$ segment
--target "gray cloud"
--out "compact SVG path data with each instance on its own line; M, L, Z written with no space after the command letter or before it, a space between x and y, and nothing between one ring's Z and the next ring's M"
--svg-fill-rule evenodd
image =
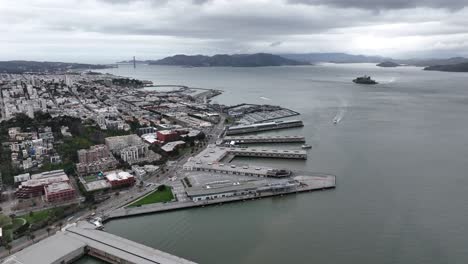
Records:
M292 3L297 3L311 5L323 5L340 7L349 8L360 8L373 10L388 9L401 9L421 7L435 8L454 9L460 9L468 5L468 0L371 0L373 1L365 0L288 0Z
M268 46L272 47L276 47L281 45L282 43L282 41L278 41L270 43L270 45Z
M63 60L67 57L80 59L121 57L126 58L134 54L140 57L154 58L177 53L202 53L206 54L221 53L272 52L343 52L400 56L411 54L439 54L468 55L468 34L466 30L468 23L468 0L429 1L399 0L394 1L334 0L271 0L267 1L239 0L234 1L222 0L91 0L84 1L76 0L43 0L39 1L17 0L0 6L0 59L36 58L47 59L51 56L56 56L56 60Z

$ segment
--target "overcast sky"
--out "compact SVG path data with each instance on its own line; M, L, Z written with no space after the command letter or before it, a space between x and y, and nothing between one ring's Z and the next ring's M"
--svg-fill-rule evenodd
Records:
M191 54L241 53L267 52L278 53L332 52L401 57L415 57L468 56L468 0L13 0L0 0L0 60L20 59L91 62L112 62L130 58L134 55L141 59L155 59L180 53Z

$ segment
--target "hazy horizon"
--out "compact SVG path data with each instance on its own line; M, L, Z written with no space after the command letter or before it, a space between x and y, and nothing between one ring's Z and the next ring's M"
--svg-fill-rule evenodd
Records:
M32 2L24 0L12 1L0 0L0 60L24 60L108 63L129 59L134 56L140 59L157 59L177 54L202 54L206 55L262 52L275 54L290 53L319 53L340 52L352 54L375 55L396 58L432 58L468 56L468 33L465 28L468 23L468 0L439 1L435 0L389 0L366 1L362 0L251 0L228 1L224 0L175 0L171 1L131 0L71 0L66 2L55 0L40 0Z

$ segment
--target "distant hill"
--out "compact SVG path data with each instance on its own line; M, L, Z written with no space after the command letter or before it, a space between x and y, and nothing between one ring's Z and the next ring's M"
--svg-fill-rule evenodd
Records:
M386 62L382 62L376 65L376 66L383 67L396 67L401 66L400 64L390 61L384 61Z
M468 62L464 62L466 63L453 64L447 65L437 65L426 67L425 66L424 70L429 71L436 71L455 72L468 72Z
M355 55L343 53L299 53L295 54L280 54L282 57L294 60L307 62L312 63L326 62L335 63L379 63L390 59L385 57L377 56Z
M212 56L196 55L177 55L154 61L148 61L149 64L156 65L170 65L181 66L204 67L220 66L243 67L279 66L286 65L306 65L310 63L301 62L276 55L264 53L257 53L255 54L236 54L234 55L220 54Z
M112 66L106 65L99 65L89 64L75 63L53 62L24 61L19 60L15 61L0 61L0 73L14 73L18 74L28 72L54 72L71 70L86 69L100 69L109 68Z

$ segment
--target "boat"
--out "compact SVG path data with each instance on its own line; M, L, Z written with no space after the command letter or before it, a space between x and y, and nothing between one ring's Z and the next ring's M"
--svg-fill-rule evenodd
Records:
M334 119L333 122L335 125L339 122L338 121L337 119Z
M312 146L307 144L303 144L302 147L302 149L311 149L312 147Z
M379 83L374 80L370 78L372 77L365 75L366 76L358 77L352 81L355 83L360 84L377 84Z

